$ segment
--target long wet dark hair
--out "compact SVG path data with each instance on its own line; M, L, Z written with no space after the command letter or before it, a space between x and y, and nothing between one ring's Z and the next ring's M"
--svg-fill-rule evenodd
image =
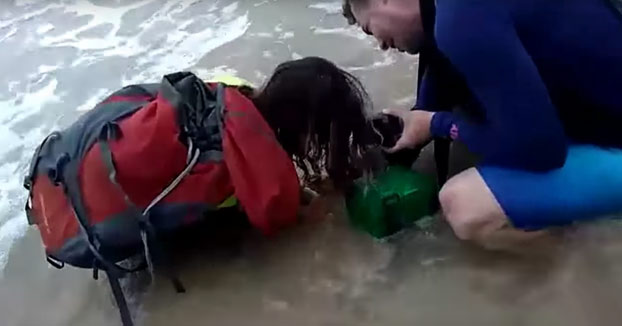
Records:
M345 186L364 172L357 166L357 162L369 147L373 146L373 138L371 134L371 124L366 114L371 110L369 96L357 78L325 59L316 57L308 57L298 60L290 61L280 64L265 85L252 95L253 102L274 131L278 140L286 152L290 154L303 175L303 180L307 181L320 176L324 170L338 187Z

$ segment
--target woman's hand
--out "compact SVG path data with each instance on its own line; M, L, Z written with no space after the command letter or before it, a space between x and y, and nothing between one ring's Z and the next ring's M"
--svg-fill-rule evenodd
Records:
M385 114L395 116L403 120L404 129L401 137L392 148L387 149L387 152L394 153L404 149L413 148L425 143L431 139L431 130L430 132L431 121L434 114L433 112L418 110L407 111L403 110L386 109L382 111Z

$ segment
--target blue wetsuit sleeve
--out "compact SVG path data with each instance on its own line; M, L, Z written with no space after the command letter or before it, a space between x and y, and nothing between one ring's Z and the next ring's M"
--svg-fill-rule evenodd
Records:
M486 118L484 123L475 124L459 118L451 113L436 113L430 129L435 136L447 136L452 130L473 151L481 155L485 164L531 170L550 170L564 165L567 152L567 141L563 127L537 68L518 37L511 18L504 5L473 1L447 1L451 4L438 8L436 32L439 48L465 79L476 100L481 106Z
M439 109L439 105L438 100L439 96L436 83L436 77L430 73L429 68L425 67L426 71L424 73L419 85L416 99L416 103L414 109L419 109L423 110L434 111Z
M458 138L459 134L451 135L451 128L457 128L457 122L452 113L448 112L438 112L434 114L431 123L430 130L433 137L444 138L450 138L454 139Z
M426 63L421 64L420 69L424 69L420 83L418 86L417 98L415 109L431 111L451 111L454 107L460 103L463 94L461 92L462 86L455 71L434 50L428 50L428 53L421 52L421 56L426 55L427 58L435 58L433 59L428 59Z

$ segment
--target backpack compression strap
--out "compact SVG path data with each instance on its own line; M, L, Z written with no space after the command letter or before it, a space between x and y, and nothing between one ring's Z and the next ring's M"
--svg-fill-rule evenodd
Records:
M148 267L153 273L153 263L163 266L177 293L182 293L186 290L169 263L169 257L164 249L157 239L157 235L155 229L149 219L149 211L171 192L190 172L197 162L200 154L199 149L195 149L193 154L192 142L189 138L189 161L186 167L148 206L142 213L137 206L136 206L118 182L116 178L117 173L109 143L109 139L119 136L115 131L116 124L108 123L102 130L99 142L103 162L107 169L109 174L109 180L118 190L122 195L129 208L135 212L136 218L140 221L141 233L141 238L143 242L144 252ZM105 269L114 296L120 313L122 322L124 326L133 326L131 315L124 295L119 283L119 276L108 269Z
M109 174L109 180L118 190L122 195L127 205L134 213L136 217L140 222L141 232L145 256L150 270L153 271L153 263L160 265L164 265L165 269L177 292L182 293L186 291L169 264L167 264L168 258L165 251L157 240L157 235L155 229L150 220L149 215L150 210L156 205L179 185L184 177L188 175L197 162L200 154L199 148L195 149L191 157L190 154L193 150L192 141L188 138L189 146L189 156L191 158L186 167L147 207L142 213L139 208L134 204L116 178L117 172L114 163L113 156L108 141L110 139L119 136L111 128L119 127L115 124L110 123L103 128L99 143L103 162L107 169Z

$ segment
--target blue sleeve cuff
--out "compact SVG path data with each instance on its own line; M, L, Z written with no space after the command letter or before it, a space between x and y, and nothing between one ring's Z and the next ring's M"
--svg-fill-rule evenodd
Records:
M448 112L438 112L433 115L430 127L430 131L433 137L438 138L450 138L450 132L454 123L454 118L452 113Z

